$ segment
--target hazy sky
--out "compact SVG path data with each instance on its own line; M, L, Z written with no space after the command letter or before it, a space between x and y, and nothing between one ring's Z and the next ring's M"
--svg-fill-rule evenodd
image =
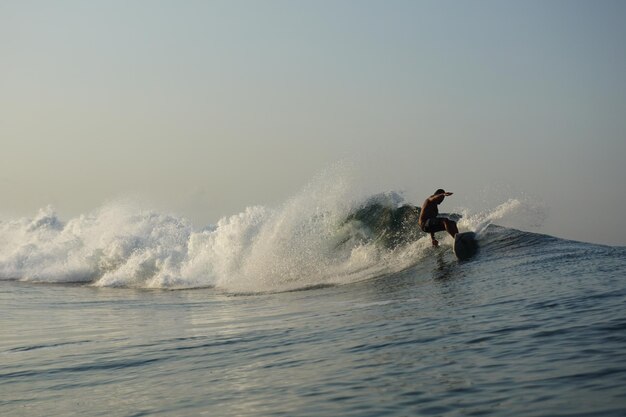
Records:
M111 198L139 195L160 207L190 217L199 226L256 204L277 205L292 195L320 171L339 160L356 159L361 164L365 181L379 184L382 189L403 189L408 200L419 203L437 187L456 191L449 207L477 204L479 200L492 207L510 197L525 196L549 208L549 216L541 232L579 240L625 245L626 157L626 2L620 1L173 1L0 1L0 209L2 213L33 215L37 209L51 203L65 219L96 208Z

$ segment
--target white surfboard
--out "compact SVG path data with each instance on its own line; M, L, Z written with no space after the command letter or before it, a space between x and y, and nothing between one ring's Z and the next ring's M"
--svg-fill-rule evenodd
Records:
M457 233L455 236L455 240L453 245L453 249L454 253L459 260L465 260L470 258L475 255L478 250L478 245L476 240L476 236L474 232L466 232L462 233Z

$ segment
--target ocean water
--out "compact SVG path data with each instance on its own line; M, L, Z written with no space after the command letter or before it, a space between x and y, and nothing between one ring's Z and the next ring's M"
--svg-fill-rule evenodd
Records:
M391 248L380 244L367 226L343 221L358 202L344 198L347 188L338 183L319 192L310 187L277 209L254 207L203 229L195 229L184 219L115 202L91 213L64 222L48 207L33 217L0 221L0 416L10 416L462 416L626 416L626 249L571 241L503 226L507 217L524 218L529 208L525 203L511 199L485 213L463 213L459 229L478 231L480 251L473 259L459 263L451 252L451 239L441 236L441 248L433 248L424 236Z

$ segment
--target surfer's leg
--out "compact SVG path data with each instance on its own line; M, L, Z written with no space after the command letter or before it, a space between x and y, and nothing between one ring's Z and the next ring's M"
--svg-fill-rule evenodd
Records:
M451 220L445 219L444 222L445 229L453 238L458 233L458 229L456 224L457 223Z

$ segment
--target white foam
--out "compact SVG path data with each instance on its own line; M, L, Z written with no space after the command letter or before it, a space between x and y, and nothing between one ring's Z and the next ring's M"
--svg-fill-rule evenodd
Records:
M542 204L524 199L511 198L493 209L484 211L477 213L472 213L467 210L463 210L463 216L458 225L461 230L471 230L480 235L490 224L497 224L501 226L522 229L534 229L542 226L547 216L547 210Z
M91 213L63 222L49 206L33 217L0 222L0 279L17 279L40 282L85 282L96 286L158 288L214 287L235 292L281 291L320 285L353 282L402 268L411 258L406 252L394 254L374 244L337 245L337 231L358 200L347 176L335 171L318 177L294 197L278 208L250 207L243 212L220 220L216 225L202 230L194 230L186 219L142 209L126 202L110 203Z
M431 241L426 238L392 250L359 238L359 230L346 230L344 223L347 216L364 198L356 193L351 177L340 170L332 170L315 179L298 194L278 208L250 207L240 213L222 219L214 226L195 231L186 219L140 208L135 205L123 202L110 203L91 213L63 222L50 207L43 208L36 216L0 222L0 279L16 279L41 282L84 282L95 286L157 288L215 287L229 292L252 292L281 291L328 284L344 284L395 272L414 265L429 251ZM458 224L463 229L478 230L495 221L518 217L531 209L520 200L510 200L490 211L473 215L468 212ZM343 243L346 232L356 237ZM440 235L443 244L450 244L452 240Z

